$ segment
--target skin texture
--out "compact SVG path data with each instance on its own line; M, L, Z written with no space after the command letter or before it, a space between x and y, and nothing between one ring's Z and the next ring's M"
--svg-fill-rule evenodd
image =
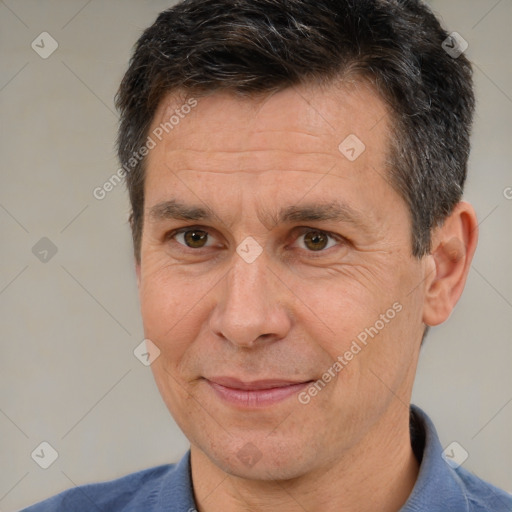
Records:
M417 477L418 465L410 446L408 409L424 325L438 325L448 317L462 292L477 239L477 221L472 206L460 202L448 220L433 233L433 253L419 260L411 255L411 225L406 203L387 181L386 166L390 120L385 106L370 86L354 82L336 86L301 86L258 98L243 98L221 91L198 99L198 105L174 127L148 155L145 188L145 211L140 264L136 264L145 334L161 351L152 368L158 388L169 410L190 441L194 491L200 512L221 511L396 511L405 503ZM372 326L397 302L402 309L305 405L295 395L269 407L240 408L222 401L204 379L226 375L240 380L281 379L304 382L320 380L362 331ZM328 203L341 200L353 215L341 221L319 220L276 222L280 208ZM164 215L158 205L174 199L215 212L210 220L176 220ZM367 147L353 162L338 151L339 143L354 133ZM154 118L153 130L185 101L175 94L164 99ZM235 249L250 235L263 250L251 264L244 260ZM190 248L191 238L176 229L198 229L203 242ZM258 461L249 465L240 454L250 449ZM311 236L319 232L325 247Z

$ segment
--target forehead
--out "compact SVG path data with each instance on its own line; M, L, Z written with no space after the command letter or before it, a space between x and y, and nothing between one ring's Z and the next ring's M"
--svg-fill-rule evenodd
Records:
M204 171L229 172L229 165L224 166L222 160L239 153L249 152L247 165L238 170L257 170L259 159L255 152L267 152L263 157L270 157L273 150L278 161L280 157L293 158L294 155L313 156L324 160L328 156L340 159L339 143L354 134L365 146L365 151L359 165L371 162L381 164L378 159L387 153L389 120L386 106L372 87L364 82L349 82L329 86L307 85L293 87L274 93L248 97L224 91L196 98L197 106L191 109L185 107L188 99L182 94L171 94L163 99L154 117L151 130L167 126L171 117L175 123L168 131L164 130L157 148L148 157L149 162L163 151L167 152L167 161L181 162L185 150L193 151L196 165L201 164ZM217 158L213 161L208 153L214 153Z
M193 98L174 94L162 101L150 129L150 134L159 133L159 139L147 158L145 185L145 208L149 209L157 204L179 196L190 204L207 203L216 210L235 217L243 211L275 211L278 205L285 207L302 201L306 193L310 204L333 202L338 196L373 218L371 207L384 199L396 201L396 195L387 182L385 169L388 149L389 120L385 105L372 88L362 83L352 83L341 87L300 86L259 97L241 97L229 92L216 92L207 96ZM349 158L338 149L347 139L352 141L357 140L355 148L359 154L356 159Z

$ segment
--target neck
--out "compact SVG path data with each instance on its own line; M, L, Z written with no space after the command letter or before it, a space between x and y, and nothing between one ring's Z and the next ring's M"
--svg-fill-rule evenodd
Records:
M191 467L194 490L199 512L212 512L220 510L224 512L240 512L250 510L261 512L302 512L306 510L322 510L326 512L368 512L376 510L383 512L398 512L405 502L413 489L419 470L419 466L411 447L409 428L409 410L396 400L396 407L378 421L362 440L348 451L340 455L336 463L323 467L289 480L273 481L251 480L228 474L218 467L196 446L191 445ZM382 432L388 432L383 438Z

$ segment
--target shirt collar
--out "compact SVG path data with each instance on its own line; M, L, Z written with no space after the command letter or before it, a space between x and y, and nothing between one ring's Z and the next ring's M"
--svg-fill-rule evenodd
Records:
M443 448L440 443L437 432L430 418L417 406L411 405L411 431L414 422L417 426L417 434L411 436L416 444L416 452L423 447L418 477L411 494L400 512L415 512L427 510L431 512L443 512L447 510L461 512L469 511L468 499L465 493L463 484L456 472L442 457Z
M162 512L179 509L184 512L197 512L196 504L193 495L193 490L190 459L190 451L189 449L172 471L168 473L165 479L163 479L159 495L158 506L158 512Z

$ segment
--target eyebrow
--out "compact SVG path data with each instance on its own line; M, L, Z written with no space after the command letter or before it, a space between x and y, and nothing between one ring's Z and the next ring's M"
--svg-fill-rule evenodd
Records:
M149 218L156 221L163 220L169 220L173 219L184 220L210 220L216 215L208 208L192 205L187 205L174 199L159 203L149 209Z
M270 219L273 224L319 221L329 221L350 223L364 231L368 231L368 226L365 222L362 214L345 203L340 201L333 201L326 203L307 203L300 205L294 205L282 208L277 215L268 213L258 216ZM188 205L175 199L153 205L149 210L149 216L152 221L171 220L202 221L211 221L219 218L208 206Z

